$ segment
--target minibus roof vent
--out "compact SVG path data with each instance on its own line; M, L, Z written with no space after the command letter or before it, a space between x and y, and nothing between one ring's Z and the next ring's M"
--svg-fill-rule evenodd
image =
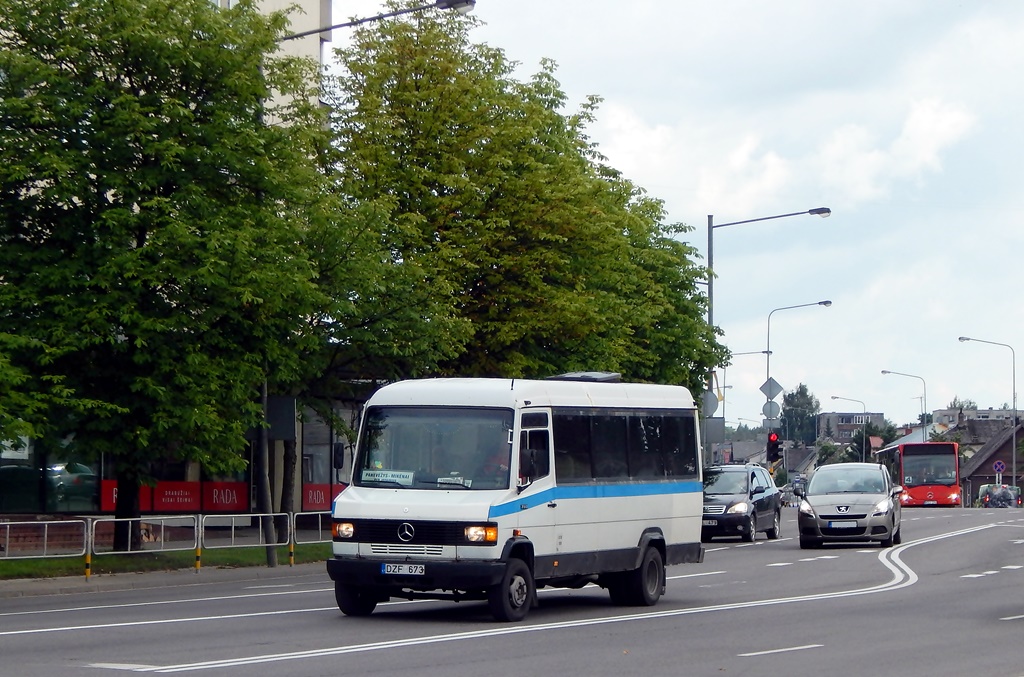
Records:
M621 374L614 372L586 371L571 372L553 376L547 377L548 380L582 381L599 382L616 383L621 382Z

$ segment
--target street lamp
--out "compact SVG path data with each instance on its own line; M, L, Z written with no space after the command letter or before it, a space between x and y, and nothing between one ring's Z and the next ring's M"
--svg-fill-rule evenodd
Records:
M708 275L707 283L708 297L708 325L713 327L713 288L714 284L713 261L713 234L715 229L730 226L789 217L803 215L817 215L825 219L832 213L829 207L820 207L805 211L751 219L718 224L714 224L712 215L708 215L708 242L707 253Z
M921 380L923 389L922 404L922 442L928 442L928 415L926 391L926 384L924 378L916 375L887 370L882 370L880 374L887 375L898 375L917 379Z
M830 399L837 400L843 400L860 403L863 407L862 432L862 441L861 448L862 462L866 461L866 447L868 443L867 441L866 428L867 419L866 404L861 400L832 395Z
M804 307L819 306L830 307L833 303L829 300L823 300L818 302L794 305L773 309L768 315L767 321L766 344L766 348L765 352L766 358L766 380L765 385L766 391L770 386L771 379L770 372L770 359L771 355L770 342L770 336L771 316L776 312L783 310L795 309ZM771 402L774 399L766 393L766 406L765 417L769 418L767 411L767 402ZM769 424L768 428L772 428Z
M731 353L730 357L750 355L766 354L766 351L746 351L742 352ZM723 385L726 383L727 367L723 365L722 389L733 387L731 386ZM723 402L722 415L723 419L725 416L725 411L724 400Z
M435 2L419 6L407 8L380 14L374 16L301 32L282 37L281 41L291 40L329 31L340 28L350 27L434 8L443 9L453 9L464 15L472 10L477 0L436 0Z
M708 214L708 222L707 235L708 239L707 252L707 266L708 270L707 281L707 297L708 301L707 314L707 322L712 331L714 326L713 316L714 278L713 235L715 229L724 227L796 216L803 215L816 215L826 219L831 213L831 209L827 207L820 207L804 211L757 218L731 222L715 224L713 215ZM708 388L711 388L712 375L714 367L708 377Z
M1016 442L1017 418L1017 404L1015 380L1015 352L1012 346L1008 344L962 336L957 339L961 342L973 341L1005 347L1011 351L1012 387L1013 393L1012 400L1014 412L1013 416L1012 427L1011 470L1013 480L1012 484L1017 487L1016 459L1017 453Z

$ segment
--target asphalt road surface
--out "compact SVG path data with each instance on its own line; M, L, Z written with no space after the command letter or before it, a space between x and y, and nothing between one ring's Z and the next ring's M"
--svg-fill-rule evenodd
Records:
M540 590L540 604L522 624L493 622L485 602L390 602L367 618L346 618L334 605L333 588L322 564L288 568L115 576L73 581L7 582L0 584L0 676L39 677L180 673L219 676L381 675L465 677L487 675L689 675L820 677L891 674L901 676L1024 675L1024 510L905 509L902 545L883 550L877 546L833 546L801 551L796 538L795 508L785 508L781 540L746 543L724 539L708 543L704 564L670 567L667 593L655 607L614 607L603 589Z

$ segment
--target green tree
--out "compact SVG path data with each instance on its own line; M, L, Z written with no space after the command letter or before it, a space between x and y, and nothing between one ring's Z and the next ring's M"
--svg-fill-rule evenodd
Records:
M476 19L448 12L426 12L367 25L354 31L351 47L336 52L342 71L329 94L342 161L338 167L339 190L355 202L384 201L391 208L387 228L379 233L392 254L389 262L422 271L420 284L430 286L430 298L410 297L409 309L429 308L424 317L446 307L459 331L450 334L452 356L436 365L438 374L534 376L579 369L616 370L633 379L683 383L698 388L709 366L721 362L725 352L702 319L706 302L696 287L707 271L692 263L693 250L676 238L687 227L662 225L664 207L607 165L585 134L599 101L592 97L572 116L561 113L566 101L549 61L525 84L511 77L516 66L499 50L468 40Z
M962 399L958 396L954 396L954 399L947 405L947 409L954 410L966 409L967 410L976 410L978 407L975 401L968 399Z
M817 453L816 466L826 465L835 463L856 462L861 460L859 451L855 451L851 445L837 445L831 442L827 442L820 445Z
M788 431L791 439L805 445L813 444L817 436L817 417L820 412L820 402L814 395L810 393L807 386L801 382L797 388L783 395L782 410L780 416L782 420L783 429Z
M262 422L258 396L261 383L293 383L312 333L295 331L326 308L303 245L322 184L314 159L327 142L317 100L315 63L272 56L288 22L283 14L262 15L249 0L222 11L207 0L0 0L0 267L0 334L18 337L3 346L14 369L60 387L62 400L39 409L18 401L8 414L46 433L44 446L73 431L75 446L92 458L104 453L118 477L117 517L138 516L138 484L150 480L152 467L163 460L192 460L215 472L242 468L245 431Z

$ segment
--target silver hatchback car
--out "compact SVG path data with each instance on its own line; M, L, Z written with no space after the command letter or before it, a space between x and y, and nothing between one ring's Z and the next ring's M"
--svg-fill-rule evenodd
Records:
M862 541L879 542L883 548L901 543L901 507L898 498L904 487L894 485L885 466L871 463L841 463L818 467L803 487L796 488L795 493L799 498L798 525L801 548L815 548L826 542L855 542Z

